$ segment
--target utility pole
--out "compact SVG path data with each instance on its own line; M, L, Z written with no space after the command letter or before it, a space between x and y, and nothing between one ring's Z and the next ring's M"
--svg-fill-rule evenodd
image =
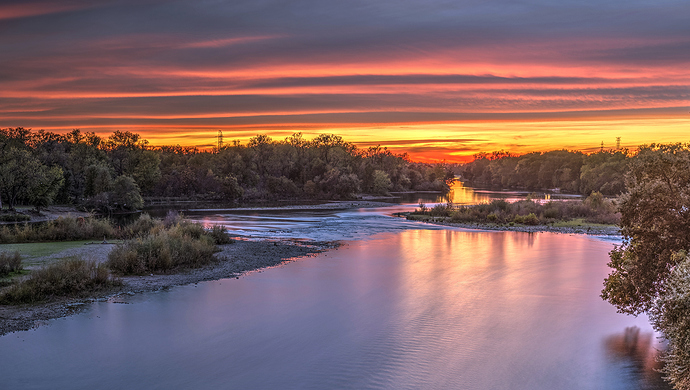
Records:
M222 130L218 130L217 141L217 150L219 153L223 146L223 137Z

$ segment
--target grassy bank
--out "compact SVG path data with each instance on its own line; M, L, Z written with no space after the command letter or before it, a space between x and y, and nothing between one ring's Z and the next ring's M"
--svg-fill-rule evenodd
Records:
M106 219L99 219L92 217L67 217L60 217L54 220L35 224L24 224L0 227L0 244L57 241L67 241L88 240L121 238L123 235L123 231Z
M15 251L11 253L0 252L0 277L4 277L2 285L9 285L0 292L0 304L17 304L41 302L58 297L78 297L92 294L118 285L118 281L111 276L111 272L120 275L166 273L181 269L202 267L214 261L214 253L218 251L217 244L226 244L232 242L222 226L208 230L198 223L186 221L178 214L172 212L164 219L154 219L145 214L126 227L115 227L110 221L87 218L62 218L40 226L20 226L6 236L12 241L51 239L63 239L91 237L100 240L107 238L125 238L110 253L107 262L99 264L95 261L87 261L80 258L69 258L31 272L29 277L18 277L22 268L22 259L48 256L64 250L82 246L89 241L65 241L36 243L6 244L1 246ZM19 251L28 252L24 257L20 255Z
M542 204L528 199L510 203L503 200L495 200L489 203L467 206L456 206L449 204L440 204L428 209L420 204L420 208L407 215L407 219L430 222L470 223L514 226L519 225L535 226L540 225L548 225L556 227L575 227L588 226L597 227L617 225L620 221L620 215L613 200L605 198L600 194L595 192L583 201L553 201Z
M18 304L35 303L58 297L79 297L110 288L122 284L119 280L113 278L104 264L98 264L94 261L88 261L78 258L72 258L45 267L33 272L28 278L14 283L0 293L0 304L7 304L11 305Z

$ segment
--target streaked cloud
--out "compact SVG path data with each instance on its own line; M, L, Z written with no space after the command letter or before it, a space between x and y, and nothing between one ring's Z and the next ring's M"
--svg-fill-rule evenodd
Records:
M643 143L678 135L678 123L687 122L690 103L690 3L683 1L614 1L605 3L582 1L503 2L387 1L204 1L120 0L100 2L19 1L0 5L0 52L0 127L19 126L63 131L75 128L106 133L117 129L135 131L155 142L207 145L218 129L235 138L246 139L259 132L279 138L298 130L310 135L332 131L364 147L378 144L425 159L461 160L480 150L513 149L590 148L593 142L618 136ZM517 143L510 131L521 133Z

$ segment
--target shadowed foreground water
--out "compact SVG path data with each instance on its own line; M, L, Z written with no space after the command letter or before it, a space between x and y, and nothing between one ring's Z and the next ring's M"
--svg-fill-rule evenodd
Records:
M340 249L233 280L224 280L131 297L127 303L94 303L86 313L52 322L50 326L0 337L0 373L3 388L14 389L291 389L372 388L405 389L665 389L652 369L655 341L646 318L621 315L598 297L612 244L584 237L503 232L469 232L457 230L404 230L350 243Z

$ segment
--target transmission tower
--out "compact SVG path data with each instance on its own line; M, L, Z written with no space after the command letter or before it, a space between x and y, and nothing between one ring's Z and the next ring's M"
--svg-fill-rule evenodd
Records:
M217 150L219 151L222 149L223 145L223 137L222 130L218 130L217 139Z
M616 149L619 150L620 150L620 147L621 137L616 137Z
M604 147L604 143L602 140L601 145L600 151L603 152Z

